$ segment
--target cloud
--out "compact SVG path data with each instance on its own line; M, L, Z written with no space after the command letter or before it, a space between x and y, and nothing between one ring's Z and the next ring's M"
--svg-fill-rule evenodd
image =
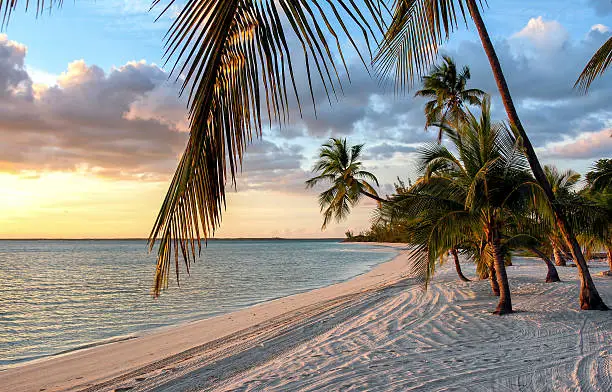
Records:
M559 135L574 137L583 132L593 132L609 127L609 122L612 117L612 108L609 104L612 100L612 74L608 73L594 82L588 95L584 95L573 89L573 85L581 70L595 51L610 37L610 33L591 29L583 40L566 40L563 45L552 46L550 50L537 50L540 41L523 41L523 46L517 51L515 37L498 40L494 43L511 92L524 126L533 143L538 147L559 140ZM449 54L458 59L469 59L472 77L472 86L480 88L492 94L494 98L493 115L500 120L506 119L506 115L499 99L498 90L487 59L480 44L472 41L462 41L456 49L448 50Z
M368 147L365 155L365 159L372 160L385 160L393 157L396 153L405 154L417 151L417 148L413 146L391 143L384 142L378 145Z
M563 141L548 144L543 150L545 155L553 157L557 157L569 159L587 159L594 160L602 157L612 157L612 128L603 130L596 132L584 132L572 138L566 137Z
M112 177L127 178L166 179L175 167L178 156L184 147L187 135L179 129L175 119L170 121L160 116L145 116L145 103L152 96L163 96L168 102L160 106L172 108L176 99L169 100L170 93L161 94L160 90L171 88L164 85L168 75L158 67L144 62L131 62L107 72L94 65L89 66L82 59L69 64L68 69L59 76L55 86L34 85L24 65L26 47L2 36L0 42L0 138L4 141L0 147L0 170L16 172L49 171L84 171Z
M553 20L549 21L545 21L541 15L540 17L530 19L524 28L513 36L514 38L525 39L531 42L537 49L549 51L559 50L569 39L569 35L566 29L558 22Z
M305 159L302 147L295 145L278 145L272 142L264 140L256 140L247 150L244 161L243 170L237 178L237 186L238 190L274 190L286 192L296 192L303 193L305 188L304 184L310 173L302 169L301 164Z

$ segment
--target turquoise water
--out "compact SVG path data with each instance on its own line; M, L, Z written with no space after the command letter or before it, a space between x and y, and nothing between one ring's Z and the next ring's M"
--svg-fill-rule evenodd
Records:
M180 288L172 281L168 290L157 300L150 296L155 256L147 253L144 240L66 240L16 241L2 240L0 246L0 366L39 358L118 336L229 312L268 300L339 282L368 271L372 266L391 259L397 253L393 249L359 244L345 244L332 241L212 241L203 252L203 257L192 267L191 276L182 275Z

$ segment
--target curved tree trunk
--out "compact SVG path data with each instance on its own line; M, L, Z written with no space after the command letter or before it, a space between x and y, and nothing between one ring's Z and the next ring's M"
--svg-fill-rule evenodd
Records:
M567 266L566 260L562 252L558 246L558 245L553 243L553 254L556 266Z
M542 252L538 249L534 247L530 248L530 250L541 258L546 264L548 269L546 278L545 282L548 283L561 281L559 277L558 273L553 262Z
M452 254L454 259L455 267L457 273L461 281L468 282L471 280L469 279L463 275L461 268L460 262L459 261L458 252L456 248L453 248L451 251Z
M491 230L489 234L494 258L495 273L500 292L500 299L494 314L502 315L511 313L513 312L512 307L510 289L506 271L504 259L501 250L501 243L497 229Z
M380 203L384 203L388 202L388 200L380 198L379 196L373 194L363 190L361 190L360 193Z
M523 127L516 110L498 58L489 36L478 7L477 0L466 0L470 14L476 26L486 54L489 60L510 124L514 127L521 137L527 158L535 178L543 189L551 203L560 232L569 245L578 269L581 285L579 298L581 309L587 310L591 309L604 310L608 309L596 289L580 247L566 218L555 202L555 196L542 168L532 145Z
M497 278L495 266L494 264L493 264L489 266L489 274L488 278L489 278L492 291L493 295L496 296L500 296L500 290Z

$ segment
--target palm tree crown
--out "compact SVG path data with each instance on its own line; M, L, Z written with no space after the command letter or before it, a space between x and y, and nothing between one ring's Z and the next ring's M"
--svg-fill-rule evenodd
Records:
M358 203L363 195L380 202L385 201L379 197L375 189L368 181L372 181L378 186L378 180L372 173L362 170L363 163L359 161L364 144L348 146L346 139L332 138L321 147L318 160L313 167L313 171L319 174L305 182L308 189L322 182L329 182L332 186L319 195L319 202L324 218L322 228L325 228L332 218L341 221L350 213L350 209Z
M437 123L443 124L447 122L455 125L460 121L465 120L465 104L472 105L480 105L482 97L486 95L482 90L476 89L466 89L467 83L470 78L470 69L465 65L459 73L457 67L452 58L448 56L443 56L443 63L440 65L435 65L429 74L423 77L423 89L416 92L415 96L430 98L432 99L425 104L426 128ZM438 144L442 139L442 129L441 127L438 136Z

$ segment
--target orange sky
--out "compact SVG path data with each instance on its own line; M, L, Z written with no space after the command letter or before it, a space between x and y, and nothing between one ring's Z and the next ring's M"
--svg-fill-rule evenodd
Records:
M142 238L148 235L167 187L167 182L121 181L104 179L87 174L49 173L33 179L0 172L0 180L3 190L0 194L0 238ZM370 212L374 204L367 203L357 208L349 220L339 225L331 225L324 233L320 229L321 220L314 191L301 194L284 194L279 192L250 190L229 194L228 210L224 215L222 227L216 237L343 237L347 227L357 231L368 226Z

